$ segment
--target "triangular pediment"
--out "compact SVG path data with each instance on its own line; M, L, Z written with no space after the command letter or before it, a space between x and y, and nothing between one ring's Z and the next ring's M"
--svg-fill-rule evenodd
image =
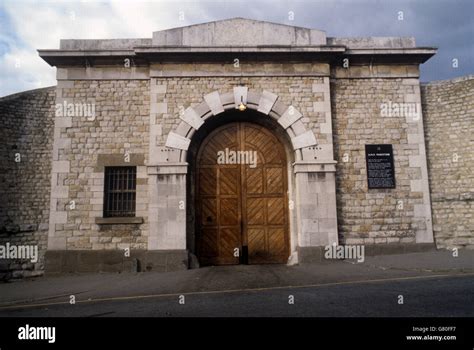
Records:
M153 33L153 46L246 46L265 46L269 45L300 46L317 46L326 45L326 35L324 31L262 21L239 18L234 18L217 21L182 27L159 31Z

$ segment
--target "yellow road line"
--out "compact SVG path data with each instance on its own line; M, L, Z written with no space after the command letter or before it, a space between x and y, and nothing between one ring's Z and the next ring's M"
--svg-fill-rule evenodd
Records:
M188 296L193 295L221 294L228 293L253 292L288 289L297 289L332 286L356 284L373 283L388 282L425 279L435 278L458 277L474 276L474 273L464 273L460 274L448 274L421 276L399 277L380 279L359 280L355 281L334 282L322 283L318 284L277 286L273 287L268 287L241 289L206 291L202 291L175 293L158 294L117 297L100 298L96 299L79 300L74 304L81 304L99 302L132 300L156 298L167 297L174 297L182 295ZM0 310L32 308L60 305L67 305L71 303L65 301L63 302L56 302L37 304L26 304L18 305L0 306Z

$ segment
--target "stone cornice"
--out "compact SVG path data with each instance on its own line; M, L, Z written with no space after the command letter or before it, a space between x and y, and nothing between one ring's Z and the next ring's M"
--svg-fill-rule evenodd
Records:
M237 56L240 60L254 61L273 61L326 62L340 65L342 58L348 57L354 63L370 63L374 64L381 63L422 64L436 53L436 48L415 47L411 48L373 48L349 49L343 46L297 46L269 45L267 46L140 46L127 50L120 49L116 50L111 49L103 50L38 50L39 55L51 66L65 67L72 66L123 65L126 58L130 58L132 66L147 66L154 62L214 62L234 60Z

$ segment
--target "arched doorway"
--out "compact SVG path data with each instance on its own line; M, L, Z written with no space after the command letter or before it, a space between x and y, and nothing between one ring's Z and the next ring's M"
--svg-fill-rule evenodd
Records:
M286 263L290 252L289 233L287 162L284 146L275 134L264 126L248 122L239 121L225 124L215 129L206 136L201 145L197 154L195 186L196 200L196 253L201 265L217 265L247 263L252 264L275 263Z
M287 198L283 201L285 226L279 225L285 229L286 246L291 254L287 261L282 258L277 261L292 264L304 261L311 261L313 254L319 254L321 246L337 244L337 218L335 188L336 163L332 154L332 134L322 137L323 143L318 144L313 130L300 112L292 105L286 105L279 96L268 91L255 91L243 86L235 86L231 92L212 91L203 97L203 101L186 109L180 117L181 121L167 133L165 145L159 147L150 142L150 164L147 171L150 203L149 208L150 225L148 243L148 250L186 250L190 257L190 267L200 266L194 257L200 255L196 245L202 242L201 228L213 225L202 225L204 216L200 212L199 225L197 213L201 195L197 195L197 170L198 153L208 136L218 128L234 122L246 122L259 125L277 139L275 145L279 147L284 146L286 157L286 172L282 176ZM214 225L209 232L214 228L214 235L208 234L210 255L200 259L201 265L219 263L218 225ZM240 228L240 245L234 248L241 248L248 243L248 230L253 227ZM239 216L243 213L242 198L240 193L238 210ZM214 211L217 216L218 195L216 191ZM236 263L241 260L232 256L228 263ZM271 226L264 221L265 235ZM244 112L238 108L242 102L247 108ZM240 189L245 187L240 177ZM259 260L267 262L274 260L269 258ZM238 221L241 227L246 223ZM271 242L264 236L264 242ZM159 130L155 134L158 139Z

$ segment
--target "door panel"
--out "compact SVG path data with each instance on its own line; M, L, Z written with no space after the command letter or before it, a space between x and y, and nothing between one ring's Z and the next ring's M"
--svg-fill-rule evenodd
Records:
M219 195L231 195L235 196L239 194L240 181L238 181L240 177L240 168L236 166L232 168L225 168L222 166L218 168L219 188Z
M247 225L265 225L265 200L262 198L247 198L246 205L246 211Z
M281 194L285 193L282 179L283 175L282 172L282 168L277 168L271 167L273 168L266 168L265 171L265 193L268 194Z
M248 229L247 234L248 232L248 247L249 261L251 258L254 262L257 259L261 259L265 257L267 251L266 246L265 237L266 239L265 230L264 226L259 228L258 227L252 226L253 228Z
M217 185L217 169L215 168L201 168L198 175L201 180L200 185L200 190L202 195L214 195L217 193L215 193Z
M285 240L284 236L285 234L284 230L281 228L269 228L268 237L268 241L269 249L273 254L273 255L277 257L285 254L286 247L283 243Z
M217 222L217 199L215 198L202 198L201 202L202 204L201 217L201 221L203 226L215 226Z
M217 260L216 264L220 265L223 264L239 264L239 258L234 256L234 251L236 247L239 247L241 239L240 227L221 227L219 231L219 256Z
M267 204L267 222L265 222L269 225L284 225L285 223L285 219L284 210L285 210L283 201L279 198L275 198L269 198L266 200Z
M200 240L200 254L201 258L206 260L210 260L214 259L218 257L218 233L217 229L207 228L202 227L200 234L201 235Z
M246 186L246 190L248 194L262 194L263 192L263 168L258 168L260 167L255 168L245 167L246 177L245 175Z
M219 224L222 226L239 226L239 202L238 198L224 198L220 200L220 220Z
M248 246L248 263L286 263L289 255L287 189L286 156L281 142L266 128L250 123L231 123L215 130L206 137L198 153L196 191L197 229L197 255L202 265L239 264L240 258L233 255L236 248L242 251L242 247ZM218 152L225 152L226 149L233 151L244 151L246 164L218 164ZM256 164L249 164L249 160L256 160ZM256 158L248 156L256 154Z

